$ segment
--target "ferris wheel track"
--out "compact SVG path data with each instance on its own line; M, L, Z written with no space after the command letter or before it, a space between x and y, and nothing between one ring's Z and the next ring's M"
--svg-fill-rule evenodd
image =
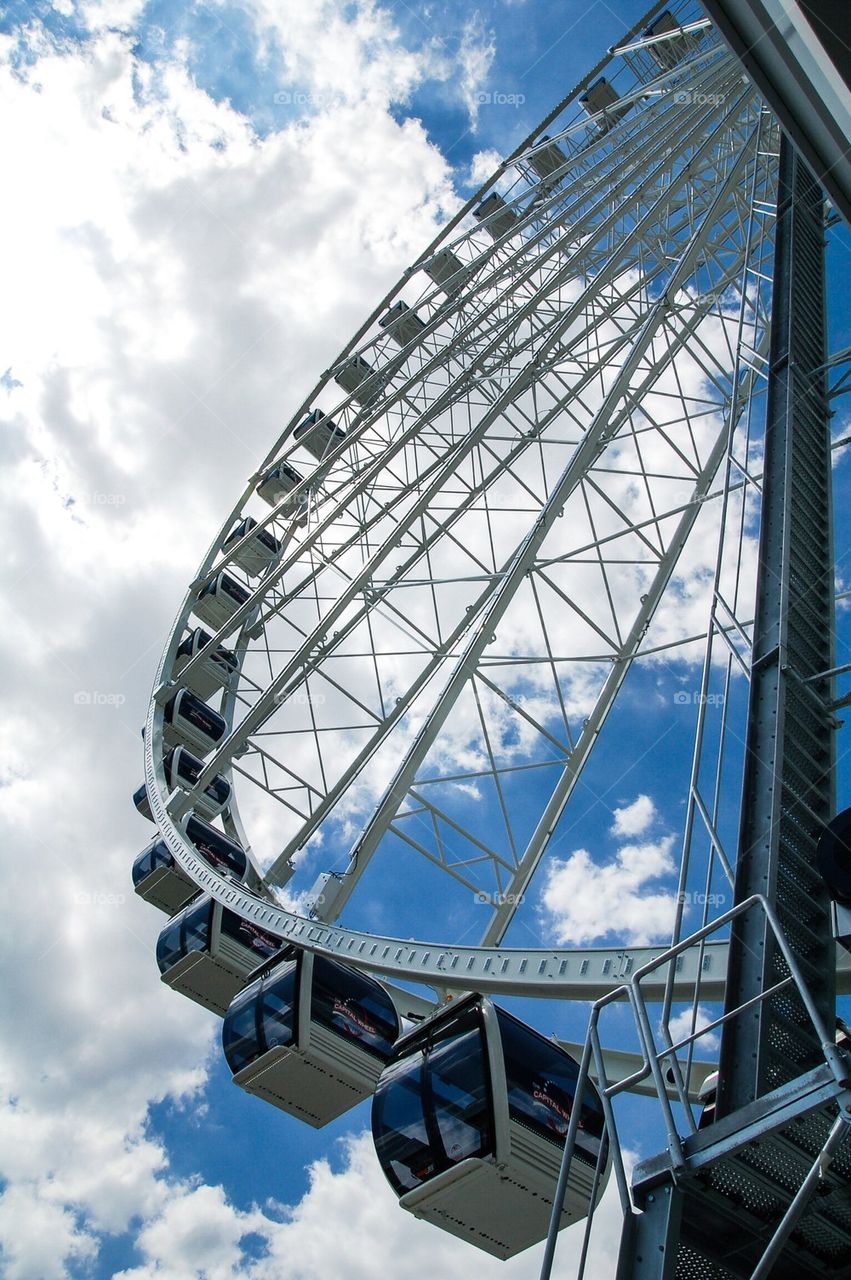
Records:
M535 140L611 59L604 59L468 201L370 316L308 398L253 475L190 587L160 664L145 731L145 776L153 817L176 863L202 891L287 942L380 974L435 989L589 1000L607 994L666 951L666 947L502 948L500 942L560 815L634 658L720 465L727 438L723 427L694 480L694 489L605 683L511 878L509 901L497 906L480 947L410 941L339 927L334 922L383 837L464 684L480 664L497 625L529 572L567 498L590 472L654 381L692 339L713 304L697 302L637 386L632 385L661 331L678 318L675 295L692 275L723 215L743 218L740 187L759 135L741 117L750 97L718 46L703 53L704 89L726 88L714 109L701 114L669 107L632 147L628 128L571 153L568 166L584 178L574 199L542 181L537 201L523 188L507 205L519 213L513 229L489 243L482 227L452 236L479 200L536 145ZM490 485L534 446L543 429L564 409L562 401L485 474L427 537L423 518L460 462L488 443L488 431L563 359L629 303L634 316L608 350L624 358L599 408L512 555L491 572L483 561L482 589L452 630L432 641L433 653L360 754L329 787L265 876L251 859L250 885L236 885L201 861L183 833L192 802L219 770L236 768L249 737L301 687L363 619L382 612L402 624L405 612L388 596L410 568L425 559ZM163 773L162 707L178 686L171 673L177 646L201 589L233 561L252 534L222 553L222 537L255 494L265 466L297 454L292 429L355 351L381 355L373 372L381 393L365 407L352 392L328 414L345 422L346 439L319 459L296 491L312 492L309 526L299 540L291 523L277 562L189 664L200 664L234 631L240 671L251 640L330 567L345 579L345 588L309 632L300 627L302 642L264 687L249 677L222 696L228 730L191 792L166 795ZM275 898L272 885L286 881L293 857L425 688L445 666L452 671L353 849L344 889L323 920L288 912ZM437 250L471 246L460 290L442 299L434 288L414 303L426 316L421 335L391 354L388 334L361 342L381 313ZM643 981L647 998L719 1000L723 995L728 945L721 940L682 953L673 976L665 966ZM415 475L414 501L403 472L388 469L442 414L476 389L487 406L465 436L428 438L434 457ZM643 266L642 242L662 213L673 208L681 192L680 227L690 233L673 263ZM651 201L676 135L677 146L695 144L688 163ZM614 241L622 213L614 199L634 179L634 227ZM403 533L414 540L406 560L377 587L372 583L380 566L401 549ZM584 200L595 166L609 169L610 183L590 208ZM629 290L604 298L614 277L638 262L642 268ZM369 431L393 408L401 406L399 426L369 445ZM714 158L723 175L720 185L702 189L694 174ZM716 147L723 127L739 139L739 151L726 165ZM250 854L248 838L235 803L225 822ZM397 516L398 530L370 552L370 534ZM357 574L343 565L345 553L361 546L365 556ZM541 322L535 313L542 295L556 298L555 313ZM261 530L282 520L284 499L257 521ZM584 274L580 295L564 304L559 290ZM732 389L732 401L747 399L749 372ZM442 346L438 332L456 317L458 328ZM737 260L723 280L725 288L748 264ZM851 990L850 964L840 969L840 990ZM361 446L358 461L340 476L348 452ZM619 180L611 180L613 153L624 158ZM363 502L349 537L341 523ZM307 568L296 585L283 586L287 573ZM648 294L658 275L665 289L654 302ZM423 363L412 368L414 352L428 342ZM343 540L326 548L323 539L343 530ZM531 232L514 250L508 244L521 230ZM439 375L447 382L432 395L429 380ZM398 486L381 499L380 478ZM730 376L717 364L716 389ZM585 384L580 376L569 394L580 395ZM235 725L239 700L248 708Z

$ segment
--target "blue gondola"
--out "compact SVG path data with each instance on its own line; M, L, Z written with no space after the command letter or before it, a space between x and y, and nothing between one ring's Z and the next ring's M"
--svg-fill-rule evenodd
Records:
M248 588L235 580L226 570L222 570L210 581L204 587L192 607L193 611L197 618L218 630L227 623L238 609L249 600L251 593Z
M245 852L239 844L208 823L192 814L186 823L186 836L201 857L222 875L228 875L238 880L242 880L247 870L248 864Z
M464 280L464 266L460 259L450 249L442 249L430 261L424 265L423 269L436 286L448 294L456 292L462 287Z
M232 912L206 895L201 895L168 921L160 933L155 951L162 981L181 994L222 1016L253 970L280 948L280 940Z
M194 667L190 673L181 680L182 684L204 701L214 695L217 690L224 688L238 667L234 653L219 644L210 654ZM180 675L191 660L212 638L211 634L199 627L194 629L181 643L176 654L173 670L175 676Z
M239 566L249 577L256 577L272 564L280 553L281 543L265 528L261 528L245 543L232 558L231 562ZM258 523L253 517L249 516L239 521L223 544L222 550L226 553L255 528Z
M181 689L165 704L163 722L163 737L167 746L186 746L203 757L208 755L226 734L226 722L222 716L186 689Z
M306 448L317 460L321 460L327 453L346 440L346 432L319 409L313 409L294 431L294 439Z
M372 1093L400 1030L399 1016L390 997L377 980L326 958L291 948L267 972L263 972L232 1002L223 1025L223 1048L237 1085L315 1127L322 1127Z
M579 1066L565 1051L487 999L473 994L442 1010L399 1041L373 1095L372 1126L377 1153L384 1172L405 1209L497 1257L507 1259L545 1237L572 1107ZM588 1215L597 1165L600 1161L599 1195L609 1170L602 1104L590 1082L583 1099L575 1154L570 1169L561 1227Z
M474 218L481 223L495 241L499 239L513 230L518 220L518 216L514 209L508 206L502 196L496 192L492 192L473 212Z
M179 787L189 791L193 788L204 767L203 761L194 756L186 747L180 746L170 750L164 759L163 766L166 790L170 792ZM219 815L230 801L231 785L223 775L216 775L194 802L194 809L202 818L211 819ZM134 805L142 816L153 822L153 817L148 800L146 788L144 782L133 795Z
M405 302L400 300L388 309L386 313L377 322L400 347L404 347L410 342L414 341L425 328L424 322Z
M156 838L137 855L132 868L132 879L135 892L144 900L171 916L180 910L197 894L197 887L178 867L164 841Z

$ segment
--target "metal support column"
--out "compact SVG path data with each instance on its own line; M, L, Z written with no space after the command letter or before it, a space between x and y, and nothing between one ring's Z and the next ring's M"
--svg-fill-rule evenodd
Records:
M785 137L781 148L760 547L741 825L735 889L736 903L760 893L773 905L826 1025L832 1028L835 1015L835 961L827 893L814 864L819 829L833 814L834 736L824 687L801 682L832 666L833 583L829 434L825 376L825 296L822 192ZM822 1062L823 1050L798 997L785 992L749 1008L726 1027L722 1038L718 1116L727 1115ZM732 936L725 1009L731 1011L783 979L787 972L761 913L751 912L737 920Z

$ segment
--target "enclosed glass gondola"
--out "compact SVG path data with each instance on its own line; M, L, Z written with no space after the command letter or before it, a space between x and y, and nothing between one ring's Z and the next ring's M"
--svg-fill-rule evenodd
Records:
M528 158L528 165L542 182L548 181L567 164L567 156L558 144L550 139L548 135L543 135L540 139L535 150Z
M280 948L280 940L229 910L206 895L200 895L165 924L159 936L156 949L156 957L162 981L181 994L222 1016L253 970Z
M237 668L237 662L234 654L223 646L219 645L193 667L181 681L191 692L204 701L213 696L217 691L226 687ZM177 650L173 669L175 677L181 674L190 662L212 638L211 634L199 626L183 639Z
M424 322L405 302L400 300L392 306L380 318L378 323L399 346L403 347L416 339L425 327Z
M499 1258L505 1259L545 1238L574 1099L579 1066L564 1050L485 998L473 994L445 1009L400 1039L375 1091L371 1123L378 1157L387 1178L405 1209ZM600 1097L589 1081L584 1094L562 1218L561 1227L588 1215L599 1161L598 1196L608 1176L609 1164Z
M183 873L163 840L156 838L137 855L132 868L132 879L135 891L142 899L171 916L177 912L198 894L197 886Z
M237 565L250 577L256 577L272 564L279 554L281 547L280 543L267 528L262 528L246 541L233 556L231 562ZM257 521L250 515L238 522L223 544L222 551L227 553L253 530L257 528Z
M222 875L228 875L240 881L245 875L248 864L245 852L239 844L208 823L191 813L186 824L186 835L200 856Z
M226 1015L222 1031L224 1052L238 1086L316 1127L322 1127L372 1093L400 1031L399 1017L390 996L375 979L323 957L291 948L270 969L255 976L255 981L237 996Z
M442 249L424 266L423 270L436 286L448 294L454 293L463 285L465 273L463 263L451 249Z
M217 630L226 624L237 610L250 599L251 592L223 569L206 585L193 605L193 612L199 619Z
M346 438L346 432L341 428L320 409L313 409L294 431L294 439L308 450L316 459L321 461L325 454L341 444Z
M181 689L165 704L163 720L163 737L167 746L186 746L203 756L209 754L226 734L226 722L222 716L186 689Z
M474 218L482 224L495 241L509 233L516 224L518 217L514 209L507 205L503 197L498 192L492 192L473 212Z
M601 77L588 87L586 91L579 99L580 104L589 116L596 116L600 113L597 123L601 132L607 132L617 120L630 111L633 104L629 103L618 106L620 100L617 92L605 77Z
M191 791L204 768L204 763L185 748L180 746L171 749L164 758L163 767L166 789L170 792L179 787ZM221 774L215 776L206 789L195 798L194 809L202 818L211 819L219 815L228 804L231 794L231 785ZM144 782L135 792L133 798L135 806L142 816L153 822L153 817L148 800L146 788Z
M688 33L680 33L658 43L648 46L648 51L662 70L669 71L697 49L703 36L702 30ZM664 10L644 32L645 38L659 36L667 33L680 31L680 24L669 10Z
M307 494L302 490L296 494L292 492L301 484L303 477L297 470L285 462L278 462L266 470L259 482L257 488L257 495L272 507L282 503L282 514L296 517L296 523L302 527L306 522Z
M351 394L358 403L364 406L372 404L380 394L381 388L379 379L375 376L375 370L362 355L354 355L335 373L335 380L341 388Z

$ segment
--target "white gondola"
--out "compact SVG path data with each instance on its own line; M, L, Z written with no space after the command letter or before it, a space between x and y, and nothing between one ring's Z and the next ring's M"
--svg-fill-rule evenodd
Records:
M359 355L354 355L342 366L334 376L338 385L352 396L361 406L368 406L377 399L381 391L381 386L373 368L365 358Z
M506 1259L545 1238L574 1098L579 1066L564 1050L482 996L472 995L441 1011L398 1041L393 1057L381 1077L373 1100L372 1125L377 1153L384 1172L405 1209L497 1257ZM584 1092L575 1152L570 1168L561 1228L588 1215L598 1166L598 1197L608 1177L609 1159L600 1097L590 1083Z
M162 981L173 989L223 1017L231 1002L244 985L250 973L263 961L280 949L280 940L240 917L206 895L200 895L164 926L157 941L156 956Z
M443 249L432 258L423 268L424 272L432 280L435 285L446 293L451 294L457 291L462 287L464 280L464 267L460 259L450 249Z
M620 100L616 91L605 77L601 77L591 85L579 99L581 105L589 116L595 116L599 113L605 113L596 121L601 131L605 132L632 108L631 102L617 107Z
M192 607L197 618L218 630L227 624L237 610L250 599L251 592L223 569L210 581L206 584Z
M257 495L271 506L277 506L280 502L282 515L296 518L296 523L300 526L306 524L307 493L303 490L290 497L303 480L302 475L286 462L279 462L267 469L257 486Z
M291 948L284 955L258 972L251 984L237 996L226 1015L222 1031L225 1055L237 1085L318 1129L372 1094L400 1030L399 1017L390 997L376 980L328 959Z
M508 206L502 196L498 192L493 192L473 211L473 215L476 220L482 223L493 239L497 240L511 232L514 228L518 220L518 216L514 209Z
M416 313L405 302L400 300L392 306L388 310L378 321L379 326L402 348L416 339L425 327L424 323Z
M294 431L294 439L306 448L320 462L326 454L346 440L346 433L320 409L313 409Z
M267 528L262 528L246 541L232 557L231 563L236 564L250 577L258 576L273 563L280 553L281 544ZM249 516L239 521L223 544L222 549L226 554L248 534L257 527L257 522L253 517Z
M566 154L556 142L550 140L548 135L543 135L536 146L536 150L527 157L528 165L542 182L547 182L567 164L568 158Z
M677 35L653 45L648 46L647 51L663 71L673 70L678 64L697 49L704 33L700 31ZM665 9L644 32L644 38L662 35L680 29L680 24L669 11Z
M178 867L164 841L156 838L137 855L132 868L132 879L135 891L142 899L171 916L182 909L198 892L197 887Z
M163 738L167 746L185 746L203 757L209 754L226 734L226 723L223 717L187 689L181 689L164 705Z
M227 685L238 666L234 654L219 644L180 681L183 685L204 702ZM174 676L180 676L189 663L212 638L211 634L201 628L195 628L181 643L176 654L173 670Z

